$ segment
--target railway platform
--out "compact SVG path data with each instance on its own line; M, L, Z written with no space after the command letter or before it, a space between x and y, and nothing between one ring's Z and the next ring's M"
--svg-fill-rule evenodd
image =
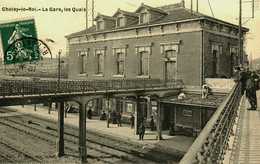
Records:
M188 137L180 135L172 136L168 135L168 131L163 131L162 134L163 140L157 140L156 135L157 137L157 131L151 131L147 128L143 141L139 141L138 135L135 135L134 129L132 129L126 124L122 124L122 127L118 127L117 124L110 124L110 126L108 129L107 126L106 121L102 121L97 118L93 117L91 120L87 119L86 124L87 129L106 136L112 137L119 140L122 140L136 144L142 145L144 149L151 149L155 147L160 150L169 153L185 154L193 142L195 138L191 137ZM52 110L50 114L48 114L48 107L44 107L41 105L37 105L36 111L34 111L34 106L30 105L26 105L24 106L11 106L5 108L13 109L22 114L28 114L47 119L55 121L59 120L58 119L58 113L56 110ZM65 125L69 125L73 126L78 127L79 119L79 113L68 113L65 119Z

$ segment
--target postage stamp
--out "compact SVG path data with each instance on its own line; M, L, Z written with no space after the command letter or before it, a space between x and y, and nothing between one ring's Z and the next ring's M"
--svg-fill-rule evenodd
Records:
M20 20L7 23L0 24L0 28L2 44L2 52L4 52L4 64L13 64L37 61L40 59L40 50L39 46L43 45L49 50L43 42L38 41L37 36L34 19L29 19L25 20Z

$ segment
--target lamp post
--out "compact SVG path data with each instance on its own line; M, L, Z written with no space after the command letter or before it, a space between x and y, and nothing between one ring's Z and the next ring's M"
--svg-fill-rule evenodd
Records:
M239 47L239 54L240 64L244 65L243 46L242 35L243 37L242 30L242 0L239 0L239 32L238 37L239 37L238 41Z
M60 57L62 50L61 48L58 52L58 90L60 89L60 85L61 71L61 61Z

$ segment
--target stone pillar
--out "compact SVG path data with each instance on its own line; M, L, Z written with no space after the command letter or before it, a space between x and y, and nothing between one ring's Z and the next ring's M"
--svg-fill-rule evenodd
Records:
M150 97L145 98L147 99L147 118L149 121L152 115L151 102L151 101Z
M64 102L59 102L58 105L58 134L57 149L57 155L58 157L62 157L64 154Z
M111 112L109 106L110 108L109 100L110 102L110 100L108 96L107 96L105 100L105 110L107 114L107 121L106 119L107 123L107 128L109 128L110 123L111 119L110 121L111 118L110 118L112 110Z
M162 140L162 121L161 116L163 108L163 103L162 105L158 99L157 117L157 138L158 140Z
M134 104L134 119L135 117L134 124L134 130L136 135L140 134L138 132L139 121L138 118L139 117L138 112L139 108L138 110L139 106L139 99L137 98L135 103Z
M87 156L86 139L86 107L85 103L81 103L79 106L79 150L80 158L82 163L86 163L87 161Z

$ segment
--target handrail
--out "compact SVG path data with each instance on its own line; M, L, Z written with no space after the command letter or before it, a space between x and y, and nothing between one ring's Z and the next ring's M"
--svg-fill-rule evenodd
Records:
M217 163L221 163L227 147L228 138L230 135L230 130L233 126L236 115L237 110L239 103L240 98L241 100L240 84L237 82L225 100L217 109L211 118L207 123L200 133L191 146L188 151L181 160L180 164L199 164L206 163L204 164Z

